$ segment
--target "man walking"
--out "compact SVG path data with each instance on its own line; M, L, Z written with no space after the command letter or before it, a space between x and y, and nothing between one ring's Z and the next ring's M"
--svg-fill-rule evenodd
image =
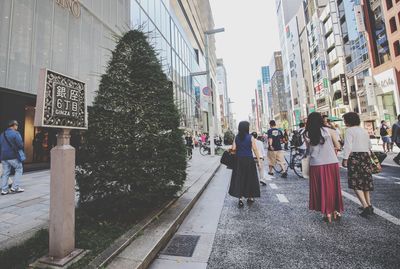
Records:
M398 122L394 124L393 123L392 130L392 142L395 143L400 149L400 113L398 116ZM400 152L394 159L395 163L398 163L396 164L400 165Z
M383 143L383 149L385 153L389 152L390 150L390 145L392 142L390 135L389 137L388 129L391 127L387 126L387 125L386 121L382 120L381 123L380 133Z
M272 171L277 162L281 167L283 172L281 176L282 178L286 178L287 177L287 173L285 167L284 152L281 144L283 140L284 136L281 130L277 129L276 127L276 123L273 119L272 121L271 119L270 124L271 129L268 130L268 153L269 171L268 175L273 175Z
M256 162L258 167L259 175L259 180L261 184L265 186L266 184L265 180L264 179L265 174L264 167L265 151L263 142L259 139L261 139L261 137L258 137L257 132L253 132L252 135L256 140L256 146L260 156L259 161L260 162ZM253 151L253 157L257 160L255 153Z
M1 177L2 179L2 186L1 195L5 195L9 193L19 193L25 191L19 186L21 177L22 177L23 169L21 157L19 157L18 151L24 149L22 138L19 132L17 131L18 127L18 122L14 120L9 123L7 130L3 132L0 136L0 158L2 165L3 172ZM13 183L10 190L8 186L8 180L12 166L15 170L15 175Z

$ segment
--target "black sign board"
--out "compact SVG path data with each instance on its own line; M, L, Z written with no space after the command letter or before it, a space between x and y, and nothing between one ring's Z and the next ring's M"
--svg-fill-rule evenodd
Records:
M81 129L87 129L87 117L86 94L86 90L85 83L75 79L46 69L42 69L40 76L40 86L38 92L37 103L35 117L35 126L60 128Z
M340 74L340 81L342 89L342 94L343 104L345 105L349 105L349 96L347 86L346 76L344 74Z

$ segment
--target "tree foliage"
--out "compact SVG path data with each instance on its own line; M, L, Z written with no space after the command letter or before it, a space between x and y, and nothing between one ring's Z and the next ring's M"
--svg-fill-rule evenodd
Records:
M138 30L131 30L119 39L107 68L106 74L102 76L99 88L93 104L89 111L89 129L85 134L79 161L80 165L77 171L77 180L79 188L79 205L101 213L119 215L134 212L136 208L150 206L172 197L182 186L186 177L185 149L182 140L182 133L179 129L179 114L173 100L173 91L172 84L163 72L155 50L148 42L146 34Z
M229 129L230 130L227 130L224 134L224 144L227 145L232 145L235 137L234 133Z

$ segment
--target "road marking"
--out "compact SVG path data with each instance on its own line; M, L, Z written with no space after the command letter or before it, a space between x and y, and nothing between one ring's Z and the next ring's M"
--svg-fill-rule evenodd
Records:
M400 177L392 177L393 179L400 180Z
M274 179L274 177L270 175L266 174L264 176L265 181L266 180L270 180Z
M380 179L386 179L386 177L381 176L377 175L373 175L373 177Z
M400 186L400 182L394 182L395 184L399 184Z
M278 186L275 185L277 184L271 183L268 185L272 188L271 189L275 190L278 189Z
M276 194L276 195L278 199L281 203L289 203L289 202L285 195L283 194Z
M270 189L278 189L277 185L273 183L271 183L268 185L272 188Z
M374 208L374 213L391 222L396 225L400 225L400 219L397 218L375 207ZM354 202L359 205L361 205L361 204L358 199L354 196L344 191L342 191L342 195L348 199Z

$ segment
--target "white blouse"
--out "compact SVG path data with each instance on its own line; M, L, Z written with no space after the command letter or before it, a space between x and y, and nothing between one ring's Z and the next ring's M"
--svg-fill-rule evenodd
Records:
M368 152L371 150L372 146L369 135L365 129L359 126L354 126L348 128L345 133L344 146L344 151L343 158L347 160L352 151L353 152Z

